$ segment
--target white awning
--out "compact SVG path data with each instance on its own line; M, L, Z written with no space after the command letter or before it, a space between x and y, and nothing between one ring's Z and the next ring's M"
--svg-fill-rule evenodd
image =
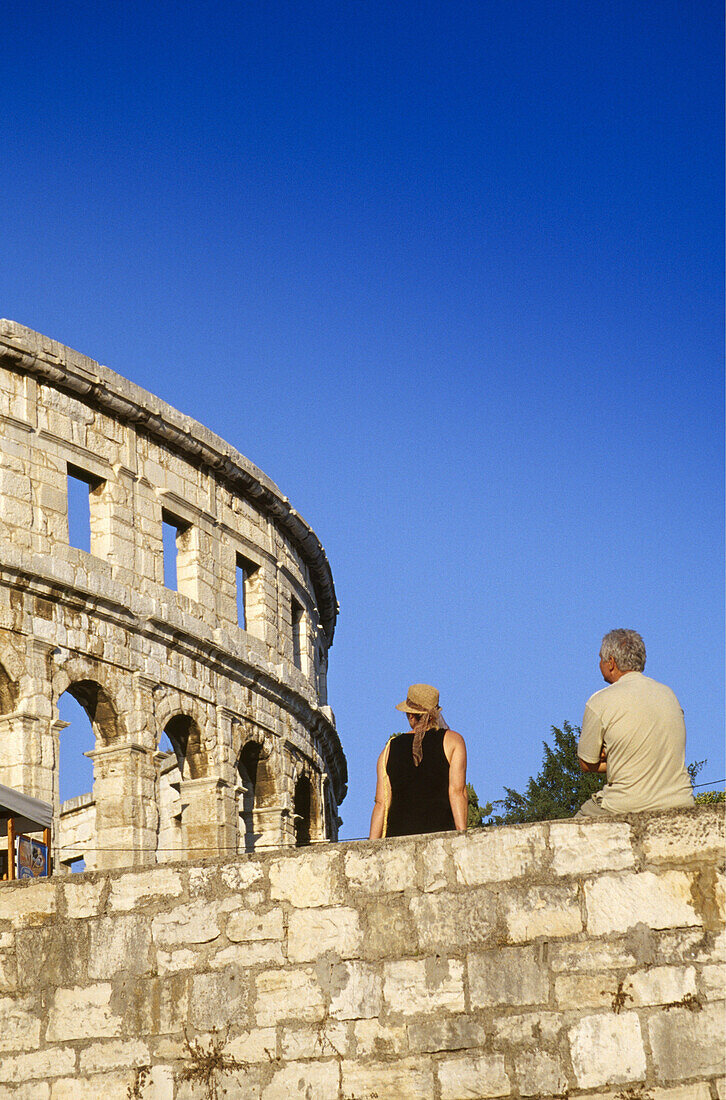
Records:
M34 832L50 827L52 820L52 804L24 794L12 788L0 784L0 835L7 835L7 818L14 817L15 833Z

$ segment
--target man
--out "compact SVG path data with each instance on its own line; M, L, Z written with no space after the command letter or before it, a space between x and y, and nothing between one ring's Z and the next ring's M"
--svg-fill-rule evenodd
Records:
M691 781L685 766L685 726L682 708L671 689L643 675L647 653L642 638L635 630L615 629L604 636L600 651L600 671L609 686L595 693L587 702L578 747L579 764L583 771L607 773L608 784L583 804L576 817L606 817L611 814L686 807L694 805Z
M375 801L369 835L370 839L466 828L468 807L466 784L466 746L462 736L448 727L442 716L438 690L429 684L414 684L409 687L406 700L395 707L406 714L412 731L390 738L378 760Z

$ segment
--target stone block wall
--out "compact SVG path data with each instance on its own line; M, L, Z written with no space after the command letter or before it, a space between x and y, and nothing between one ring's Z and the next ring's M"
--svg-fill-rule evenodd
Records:
M558 822L254 854L236 858L0 885L0 1100L128 1100L191 1100L214 1095L255 1100L457 1100L494 1097L607 1098L611 1100L724 1100L724 808L720 806L606 821Z
M346 764L326 694L328 651L334 636L337 604L330 565L318 537L269 477L207 428L89 358L10 321L0 321L0 782L55 804L55 849L64 863L83 855L87 868L161 862L187 853L192 858L260 846L293 845L302 837L336 839L347 778ZM86 709L95 732L93 797L84 814L69 806L63 822L58 792L58 757L63 734L56 703L66 690ZM90 551L70 544L68 479L87 488ZM164 585L164 522L176 529L176 591ZM173 777L157 752L164 732L170 737L178 767ZM79 842L90 822L94 832L92 845ZM240 585L244 594L244 622L237 611ZM309 820L299 822L301 806L310 807Z

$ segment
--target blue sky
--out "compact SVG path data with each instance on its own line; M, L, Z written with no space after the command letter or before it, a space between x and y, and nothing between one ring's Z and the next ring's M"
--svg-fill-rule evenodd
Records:
M413 680L440 687L445 716L468 739L471 779L484 800L536 773L550 725L580 721L586 697L601 686L596 660L601 634L616 625L639 628L648 646L647 672L674 687L686 712L689 759L709 758L702 779L724 778L723 720L722 15L712 0L587 3L481 0L477 3L297 2L29 4L6 13L3 100L2 313L81 350L201 420L264 469L312 524L329 553L341 607L330 670L330 697L351 771L343 836L367 832L377 753L401 721L393 708Z

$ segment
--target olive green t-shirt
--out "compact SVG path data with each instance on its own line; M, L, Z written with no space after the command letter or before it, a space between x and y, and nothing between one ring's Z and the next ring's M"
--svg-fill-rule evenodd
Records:
M694 804L691 781L685 766L685 725L683 713L677 698L670 688L637 672L627 672L615 683L595 693L587 702L577 754L588 763L596 763L604 746L607 759L607 784L602 791L601 804L605 810L615 813L686 807Z

